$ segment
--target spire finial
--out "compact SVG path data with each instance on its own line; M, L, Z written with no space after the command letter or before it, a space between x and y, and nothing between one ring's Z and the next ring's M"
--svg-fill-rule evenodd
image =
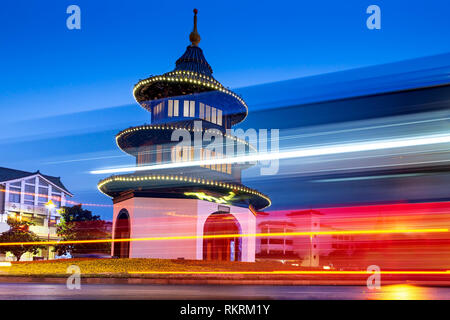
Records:
M193 30L190 34L189 38L193 46L198 46L199 43L201 39L200 36L197 31L197 16L198 10L196 9L193 10L194 16L194 25Z

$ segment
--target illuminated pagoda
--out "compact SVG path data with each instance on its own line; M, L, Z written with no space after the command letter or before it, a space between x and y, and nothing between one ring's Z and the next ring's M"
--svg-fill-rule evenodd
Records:
M255 261L255 237L241 237L215 238L210 235L225 234L255 234L256 211L270 206L270 198L241 184L241 171L253 164L213 163L218 159L224 158L232 149L233 155L249 154L254 148L246 141L230 134L226 131L246 118L248 111L245 101L214 79L212 70L199 46L200 37L197 31L197 9L194 13L194 28L189 37L191 44L177 61L173 71L139 81L134 87L133 93L137 102L151 113L151 124L128 128L116 134L116 142L120 149L136 158L137 169L133 174L114 175L99 182L98 187L100 191L113 198L114 207L113 220L113 238L118 239L158 238L165 237L167 239L115 242L112 249L112 255L117 257L247 261ZM182 166L185 161L196 161L205 162L195 166ZM173 134L182 132L184 145L180 144L181 138L173 139ZM216 148L211 148L211 141L216 142ZM192 237L179 239L186 236Z

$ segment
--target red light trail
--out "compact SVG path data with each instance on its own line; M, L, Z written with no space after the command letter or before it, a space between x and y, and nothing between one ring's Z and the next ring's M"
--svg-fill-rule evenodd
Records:
M139 241L150 241L173 240L205 239L232 238L257 237L278 236L282 237L289 236L302 236L325 235L347 235L388 234L411 233L444 233L449 232L449 229L443 228L436 228L432 229L394 229L372 230L357 230L335 231L300 232L278 233L264 233L242 234L231 234L209 235L170 236L158 237L133 238L115 239L76 240L58 241L15 242L10 242L0 243L0 246L21 245L47 245L70 244L104 243L126 242Z

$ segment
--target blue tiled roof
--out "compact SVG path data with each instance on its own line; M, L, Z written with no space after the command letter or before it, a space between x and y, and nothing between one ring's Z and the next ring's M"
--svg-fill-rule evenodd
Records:
M202 74L209 76L212 76L213 71L211 67L205 58L201 48L193 45L189 45L186 50L184 54L176 61L176 66L174 71L190 71Z

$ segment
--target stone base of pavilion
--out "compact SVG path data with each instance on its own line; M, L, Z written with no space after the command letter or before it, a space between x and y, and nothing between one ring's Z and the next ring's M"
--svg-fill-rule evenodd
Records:
M230 261L255 262L255 236L238 236L256 234L256 218L250 209L231 205L227 205L203 200L189 199L163 198L133 197L114 204L113 221L113 239L125 239L129 238L133 240L129 242L115 242L112 247L112 256L120 258L145 258ZM225 238L215 237L224 234L238 235L235 237Z

